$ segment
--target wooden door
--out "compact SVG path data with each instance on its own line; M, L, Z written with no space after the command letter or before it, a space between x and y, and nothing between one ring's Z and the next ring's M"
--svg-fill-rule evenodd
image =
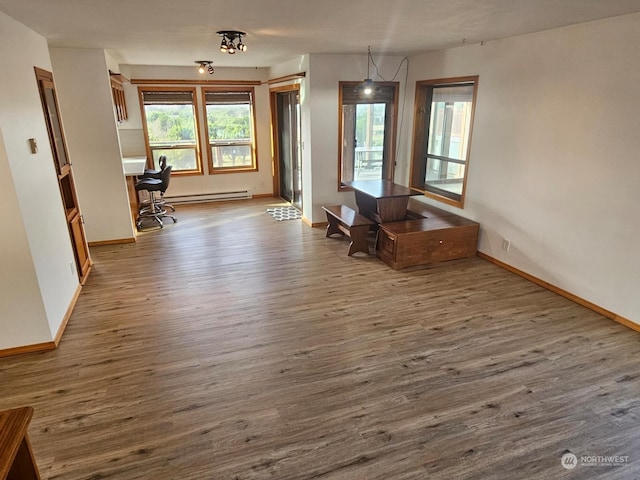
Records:
M72 169L70 163L55 90L52 73L38 68L34 67L38 84L54 162L57 174L61 197L65 211L72 246L74 253L79 279L82 284L86 281L91 265L88 246L84 229L82 216L78 204Z

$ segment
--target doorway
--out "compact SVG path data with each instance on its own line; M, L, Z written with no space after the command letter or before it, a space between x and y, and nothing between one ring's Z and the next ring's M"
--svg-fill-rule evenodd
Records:
M290 85L271 90L272 122L274 129L273 135L274 155L274 190L277 195L301 210L302 206L302 179L300 125L300 106L299 85Z
M395 167L395 141L397 133L398 90L399 86L398 82L374 82L375 89L367 95L362 88L362 82L339 82L340 108L339 127L341 134L341 147L339 151L339 189L343 189L343 182L379 179L393 180Z

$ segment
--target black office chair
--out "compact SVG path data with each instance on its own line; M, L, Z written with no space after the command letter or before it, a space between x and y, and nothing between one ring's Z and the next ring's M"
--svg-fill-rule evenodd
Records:
M136 225L139 231L142 229L142 224L145 219L153 219L161 229L164 225L162 218L171 218L175 224L177 221L176 217L169 215L163 205L156 200L156 193L160 193L161 199L168 188L171 176L172 165L167 165L161 172L161 179L151 178L143 178L136 183L136 191L146 190L149 193L150 199L148 204L141 207L136 220Z
M158 159L158 164L161 170L149 169L145 169L143 175L137 178L140 180L148 178L158 179L162 179L162 172L167 166L167 159L165 155L161 155ZM161 192L161 198L156 200L156 204L162 206L169 209L173 212L175 212L175 207L170 204L166 204L164 198L163 199L164 192ZM141 208L147 208L150 202L146 201L141 204Z

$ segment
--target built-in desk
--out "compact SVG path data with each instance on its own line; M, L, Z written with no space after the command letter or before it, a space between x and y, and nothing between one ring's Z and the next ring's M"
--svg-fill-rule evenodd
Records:
M138 176L143 174L146 167L147 160L146 157L122 157L123 170L126 176Z
M147 157L123 157L122 160L123 170L126 177L126 181L129 200L133 225L135 226L135 221L137 217L140 203L138 193L135 188L137 177L143 175L146 167ZM133 231L137 231L136 227Z
M379 224L394 222L405 220L407 213L407 207L410 195L420 195L420 193L402 185L396 184L388 180L362 180L360 181L343 182L344 185L353 189L359 213Z

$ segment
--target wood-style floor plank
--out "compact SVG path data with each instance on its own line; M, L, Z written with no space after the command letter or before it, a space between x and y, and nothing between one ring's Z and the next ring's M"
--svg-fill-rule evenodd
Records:
M346 256L348 239L325 238L323 229L311 229L299 220L276 222L264 212L275 201L263 199L177 207L178 224L139 235L137 243L91 248L94 265L57 351L0 359L0 410L31 404L36 409L29 433L43 480L113 479L196 480L318 479L337 480L640 478L640 335L478 258L394 271L373 256ZM567 451L580 455L629 455L629 463L616 467L583 465L565 471L559 459Z

